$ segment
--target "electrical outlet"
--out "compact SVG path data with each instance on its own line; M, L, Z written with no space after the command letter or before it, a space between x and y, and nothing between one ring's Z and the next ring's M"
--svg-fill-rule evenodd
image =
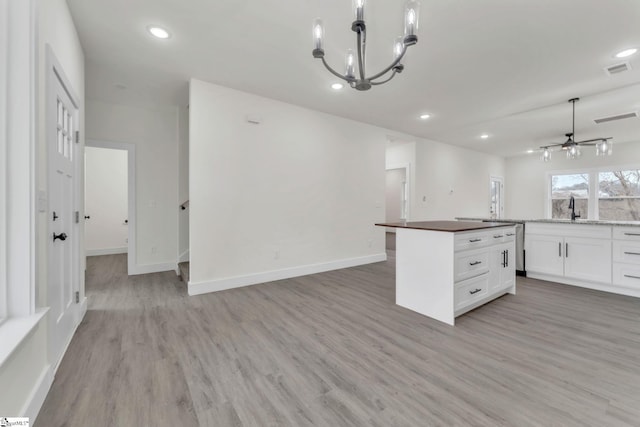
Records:
M275 250L277 251L274 251L274 260L278 260L280 256L280 254L279 250Z

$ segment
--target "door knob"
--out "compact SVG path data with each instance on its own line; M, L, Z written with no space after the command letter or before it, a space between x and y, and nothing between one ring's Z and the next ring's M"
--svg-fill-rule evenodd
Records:
M65 232L58 234L60 235L56 235L54 231L53 236L53 241L55 242L56 239L59 239L63 241L66 240L67 236Z

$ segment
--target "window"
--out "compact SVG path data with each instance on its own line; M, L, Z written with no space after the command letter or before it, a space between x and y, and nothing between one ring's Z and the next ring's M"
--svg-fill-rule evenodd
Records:
M622 170L600 172L598 176L598 207L599 219L604 220L627 221L640 221L640 169Z
M571 217L571 211L569 208L569 199L573 196L575 200L575 212L580 214L582 218L586 218L588 214L589 202L589 173L579 173L577 174L560 174L551 176L551 218L556 219L566 219Z

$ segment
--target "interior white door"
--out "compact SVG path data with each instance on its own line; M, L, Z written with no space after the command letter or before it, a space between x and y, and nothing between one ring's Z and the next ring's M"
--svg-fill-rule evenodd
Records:
M53 73L50 80L52 86L49 91L47 128L49 193L49 247L48 258L49 276L48 297L50 308L50 349L52 360L57 365L76 327L77 295L78 285L77 264L79 260L77 247L79 226L74 215L76 186L75 175L77 156L75 140L78 118L78 109L71 96L65 88L57 74Z
M490 214L491 218L503 218L504 210L504 180L502 177L492 176L490 178Z

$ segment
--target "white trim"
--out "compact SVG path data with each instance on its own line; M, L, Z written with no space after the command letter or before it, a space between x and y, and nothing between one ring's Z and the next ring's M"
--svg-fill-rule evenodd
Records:
M0 330L0 344L0 368L10 358L14 351L18 349L23 341L31 334L40 323L50 309L46 308L40 308L33 314L28 316L14 317L10 317L4 321Z
M505 193L505 181L503 176L494 175L490 175L489 190L489 194L490 204L491 206L491 187L494 180L500 182L500 190L499 188L500 196L499 194L500 202L499 211L496 215L496 219L500 219L504 218L505 200L504 201Z
M189 249L188 249L178 256L178 263L185 262L189 262L190 258L190 253Z
M128 248L126 247L118 247L114 248L92 249L88 249L84 252L86 252L86 256L97 256L106 255L123 254L128 252Z
M141 265L135 265L133 269L131 265L127 274L132 275L146 274L153 273L171 271L176 271L178 267L176 262L172 262L174 263L168 263L149 264Z
M196 282L189 281L188 286L188 293L190 296L225 290L268 282L313 274L379 262L386 261L387 257L386 253L378 254L332 261L323 263L305 265L278 270L274 270L241 276L230 277L208 281Z
M91 139L87 138L85 142L85 146L90 147L111 149L126 150L128 154L127 156L128 168L127 176L128 196L128 256L128 275L145 274L137 272L142 268L137 263L137 241L136 237L137 231L136 194L136 148L135 144L129 143ZM86 251L88 257L90 251Z
M29 418L32 424L35 422L53 382L54 376L50 367L52 365L47 365L41 373L23 407L21 411L21 414Z
M7 15L7 43L9 47L7 54L6 99L11 100L11 108L6 108L6 139L7 143L6 162L2 169L6 172L6 197L4 201L6 210L4 228L0 233L5 233L4 272L6 272L6 315L22 317L33 315L35 305L36 261L36 185L37 181L36 150L37 48L37 16L35 0L21 1L13 0L8 2Z

